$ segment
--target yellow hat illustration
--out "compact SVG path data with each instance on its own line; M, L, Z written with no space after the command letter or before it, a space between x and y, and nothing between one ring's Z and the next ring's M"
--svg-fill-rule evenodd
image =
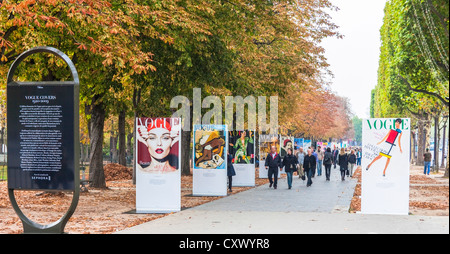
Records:
M206 142L206 143L216 138L219 138L220 137L218 133L215 131L213 131L209 136Z

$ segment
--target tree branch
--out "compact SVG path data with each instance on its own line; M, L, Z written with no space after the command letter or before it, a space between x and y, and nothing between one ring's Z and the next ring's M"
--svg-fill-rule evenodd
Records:
M276 38L275 38L270 41L265 41L267 40L262 41L255 39L253 39L253 43L259 47L261 47L263 45L270 45L278 39Z
M413 88L409 82L402 76L398 74L397 76L409 87L409 89L415 92L423 93L429 95L430 95L437 98L442 102L443 102L446 107L448 108L449 106L449 101L445 99L441 96L439 94L422 89Z
M408 107L404 107L417 119L420 120L424 120L424 114L422 113L420 113L420 111L415 112L408 108Z

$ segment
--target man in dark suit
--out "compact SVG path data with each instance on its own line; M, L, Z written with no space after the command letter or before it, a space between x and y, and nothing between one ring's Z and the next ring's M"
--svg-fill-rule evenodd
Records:
M312 179L311 181L313 171L316 167L316 159L314 155L312 155L311 149L308 149L308 154L304 157L304 161L303 166L305 173L306 174L308 179L307 183L307 187L310 187L312 183Z
M268 178L270 183L269 187L275 186L274 187L274 189L278 189L277 188L278 170L280 169L281 171L281 159L280 155L276 152L276 147L272 145L271 149L271 153L269 153L266 157L265 163L266 169L268 166ZM272 174L274 178L272 181Z

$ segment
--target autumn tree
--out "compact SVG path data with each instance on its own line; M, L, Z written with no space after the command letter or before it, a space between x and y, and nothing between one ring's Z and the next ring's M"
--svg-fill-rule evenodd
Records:
M94 187L105 187L102 159L103 123L107 109L105 105L108 99L106 95L113 86L117 85L116 79L125 75L130 70L140 73L146 73L154 68L151 64L151 52L142 52L133 39L139 34L134 20L134 16L144 14L145 10L132 1L127 1L127 5L122 5L117 1L106 1L76 0L66 1L44 0L38 1L31 0L27 1L1 1L1 30L0 34L1 60L1 73L3 78L7 68L7 64L14 60L17 55L31 47L43 45L53 46L63 51L71 57L79 72L81 84L80 91L81 95L80 102L88 110L90 142L91 146L90 171ZM53 77L54 68L47 66L47 77Z
M123 124L123 115L158 117L171 115L170 102L175 95L191 96L194 87L202 88L202 97L209 95L249 95L280 96L282 115L287 128L300 129L309 135L341 135L347 127L343 124L346 112L335 121L337 97L328 91L321 81L322 72L326 72L327 65L323 48L319 46L322 39L329 36L340 36L326 11L336 9L328 0L276 1L227 0L211 1L199 0L185 1L169 0L165 1L149 0L144 1L40 0L3 1L0 24L0 73L6 73L8 64L21 52L34 46L43 45L55 46L68 54L76 65L81 79L80 100L88 129L91 156L90 166L92 185L96 187L105 187L102 163L102 150L105 118L110 114L118 114ZM305 126L314 123L291 122L288 117L302 111L288 105L293 101L297 107L309 98L314 103L307 105L321 111L318 127L310 130L321 134L309 133ZM183 160L182 171L189 173L189 157L190 132L183 133ZM46 64L51 73L39 73L40 76L59 78L52 73L57 67ZM332 129L335 134L322 134ZM314 120L312 116L304 121ZM123 143L122 133L119 143Z
M321 139L329 140L333 138L337 139L352 138L353 134L351 133L352 127L350 119L352 114L348 99L337 95L330 90L329 87L324 87L319 84L309 86L305 91L293 92L290 97L283 105L281 110L281 124L293 134L305 137L309 137L316 140Z
M168 43L150 38L141 37L141 42L154 53L154 64L157 70L152 75L131 77L134 85L133 98L136 116L170 116L169 103L174 96L183 95L192 99L192 88L201 88L203 98L209 95L239 95L244 97L250 95L277 95L283 98L281 101L288 103L291 89L296 91L307 85L307 79L318 79L320 71L327 66L323 56L323 49L317 45L325 36L339 36L324 9L335 8L327 1L282 1L275 3L264 1L236 1L217 1L205 3L195 2L196 5L205 8L201 14L194 8L186 8L190 15L199 19L206 29L199 32L185 28L170 27L169 32L172 42ZM183 132L183 159L182 172L189 174L189 157L190 132Z

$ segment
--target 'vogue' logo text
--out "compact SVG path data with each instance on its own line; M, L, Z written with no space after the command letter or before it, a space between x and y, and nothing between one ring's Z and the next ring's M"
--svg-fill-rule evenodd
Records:
M376 130L385 129L389 130L390 129L395 129L395 124L396 118L388 119L390 118L386 119L367 119L367 124L368 122L369 129L373 129L372 128ZM409 119L407 118L403 118L405 119L401 119L402 121L400 128L402 130L408 130L408 126Z

